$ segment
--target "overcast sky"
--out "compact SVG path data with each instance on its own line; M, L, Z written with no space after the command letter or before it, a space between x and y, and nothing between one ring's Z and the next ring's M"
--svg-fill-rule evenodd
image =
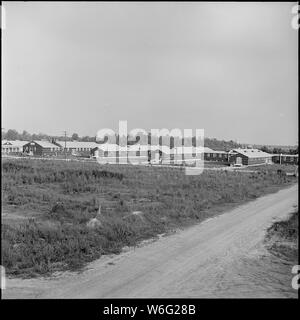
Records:
M98 130L104 128L117 129L119 120L128 120L128 129L175 128L204 129L207 136L247 143L270 144L296 144L298 140L298 114L297 69L298 42L297 32L291 26L293 3L182 3L178 2L152 3L86 3L82 2L66 3L4 3L6 18L6 28L2 32L2 127L57 135L66 129L69 134L76 132L80 135L95 135Z

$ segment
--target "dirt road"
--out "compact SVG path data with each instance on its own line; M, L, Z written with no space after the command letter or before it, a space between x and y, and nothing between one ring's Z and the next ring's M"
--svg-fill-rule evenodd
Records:
M122 254L110 257L106 256L90 264L87 270L79 274L65 273L51 279L8 279L6 283L7 287L4 291L3 298L65 298L152 297L194 297L198 298L259 297L297 297L297 292L291 288L292 275L289 268L272 258L262 244L266 228L270 226L274 220L285 218L298 202L298 187L297 185L263 197L197 225L136 248L129 249Z

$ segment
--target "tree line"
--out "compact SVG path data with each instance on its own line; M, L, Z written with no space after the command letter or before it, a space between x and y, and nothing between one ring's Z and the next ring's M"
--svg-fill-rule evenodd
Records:
M64 135L58 136L52 136L42 133L35 134L31 134L25 130L21 133L14 129L10 129L6 131L2 131L2 140L19 140L23 141L40 140L50 140L48 141L57 140L77 141L92 142L96 142L96 137L86 136L80 136L76 133L74 133L70 136L65 137ZM244 145L232 140L228 141L223 140L219 140L215 138L208 138L208 137L204 139L204 146L214 150L227 151L237 148L241 148L245 147ZM277 147L263 146L258 148L265 152L273 154L298 154L298 146L294 148L285 148ZM170 137L170 147L174 147L175 137ZM137 137L135 141L130 140L132 141L127 144L133 144L139 142L139 137ZM159 143L160 145L164 145L163 139L160 136ZM192 145L196 146L195 137L192 137ZM115 138L116 144L120 140L118 134ZM150 143L151 135L149 132L148 139Z
M31 134L25 130L21 133L14 129L10 129L5 132L6 131L2 131L2 140L19 140L23 141L40 140L48 140L50 141L54 139L59 140L65 140L65 136L63 135L51 136L47 134L41 133L36 134L36 133ZM74 133L70 136L66 137L67 142L68 141L78 141L95 142L95 137L85 136L80 137L77 133Z
M273 154L287 154L294 155L298 154L298 146L297 146L294 148L288 148L276 147L262 146L260 149L265 152Z

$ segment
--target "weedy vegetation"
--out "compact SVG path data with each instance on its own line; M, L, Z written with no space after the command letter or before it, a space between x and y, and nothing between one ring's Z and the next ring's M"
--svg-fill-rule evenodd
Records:
M6 214L2 222L2 262L8 275L30 277L54 272L60 270L79 269L87 263L105 254L119 253L124 246L133 246L144 240L172 230L190 225L215 215L226 208L231 207L296 182L296 178L277 174L276 170L253 173L206 171L198 176L187 176L181 168L148 167L124 165L100 165L96 163L89 163L19 159L5 159L2 163L2 211ZM98 223L94 228L87 224L91 219L97 219ZM14 219L15 215L24 217L22 219Z
M276 222L269 228L267 232L266 241L267 247L272 254L288 262L293 265L298 264L298 232L299 228L298 223L299 223L298 210L293 211L286 220Z

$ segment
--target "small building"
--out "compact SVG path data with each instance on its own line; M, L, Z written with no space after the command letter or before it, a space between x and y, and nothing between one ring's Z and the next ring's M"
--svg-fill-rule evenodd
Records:
M96 148L99 145L95 142L94 142L74 141L53 141L54 144L61 148L62 151L68 153L66 154L71 154L75 156L89 156L92 154L92 150Z
M143 145L141 146L137 145L132 145L127 150L131 152L131 156L128 153L128 157L134 157L134 151L136 151L136 157L139 157L139 161L145 161L149 162L153 164L176 164L180 165L185 164L194 163L195 160L200 158L203 159L204 149L200 147L184 146L177 146L170 148L164 145Z
M23 152L28 154L31 155L45 156L56 155L60 152L61 148L58 146L48 141L33 141L29 142L23 146Z
M124 147L120 147L115 144L103 143L105 144L98 144L92 151L92 156L100 160L102 159L108 162L112 161L114 163L125 163L129 162L133 163L136 159L136 163L144 163L148 162L166 164L188 164L193 163L197 160L211 160L228 162L228 153L221 151L215 151L206 147L176 146L172 148L162 145L139 145L137 144Z
M273 163L282 164L291 164L298 165L298 153L297 155L285 154L272 154L272 159Z
M211 150L213 149L207 148L205 146L204 156L204 160L207 161L221 162L225 163L229 163L229 153L225 151Z
M233 164L247 165L245 166L252 165L263 164L272 163L272 155L268 153L262 151L258 149L246 148L248 149L237 148L239 149L234 149L230 151L229 152L229 160L230 164L235 165Z
M124 149L115 144L111 144L106 143L102 144L99 144L91 150L91 156L95 158L99 161L101 161L105 163L118 163L119 153L119 152ZM125 158L127 158L127 152L125 148L124 150L126 151Z
M148 160L148 150L151 154L150 158L152 159L157 158L155 154L159 152L159 150L153 146L143 145L132 145L123 147L116 144L102 143L104 144L98 144L91 152L93 157L100 161L107 163L146 163Z
M19 154L23 152L23 146L28 143L28 141L24 141L18 140L10 141L4 140L6 141L2 141L2 154Z

